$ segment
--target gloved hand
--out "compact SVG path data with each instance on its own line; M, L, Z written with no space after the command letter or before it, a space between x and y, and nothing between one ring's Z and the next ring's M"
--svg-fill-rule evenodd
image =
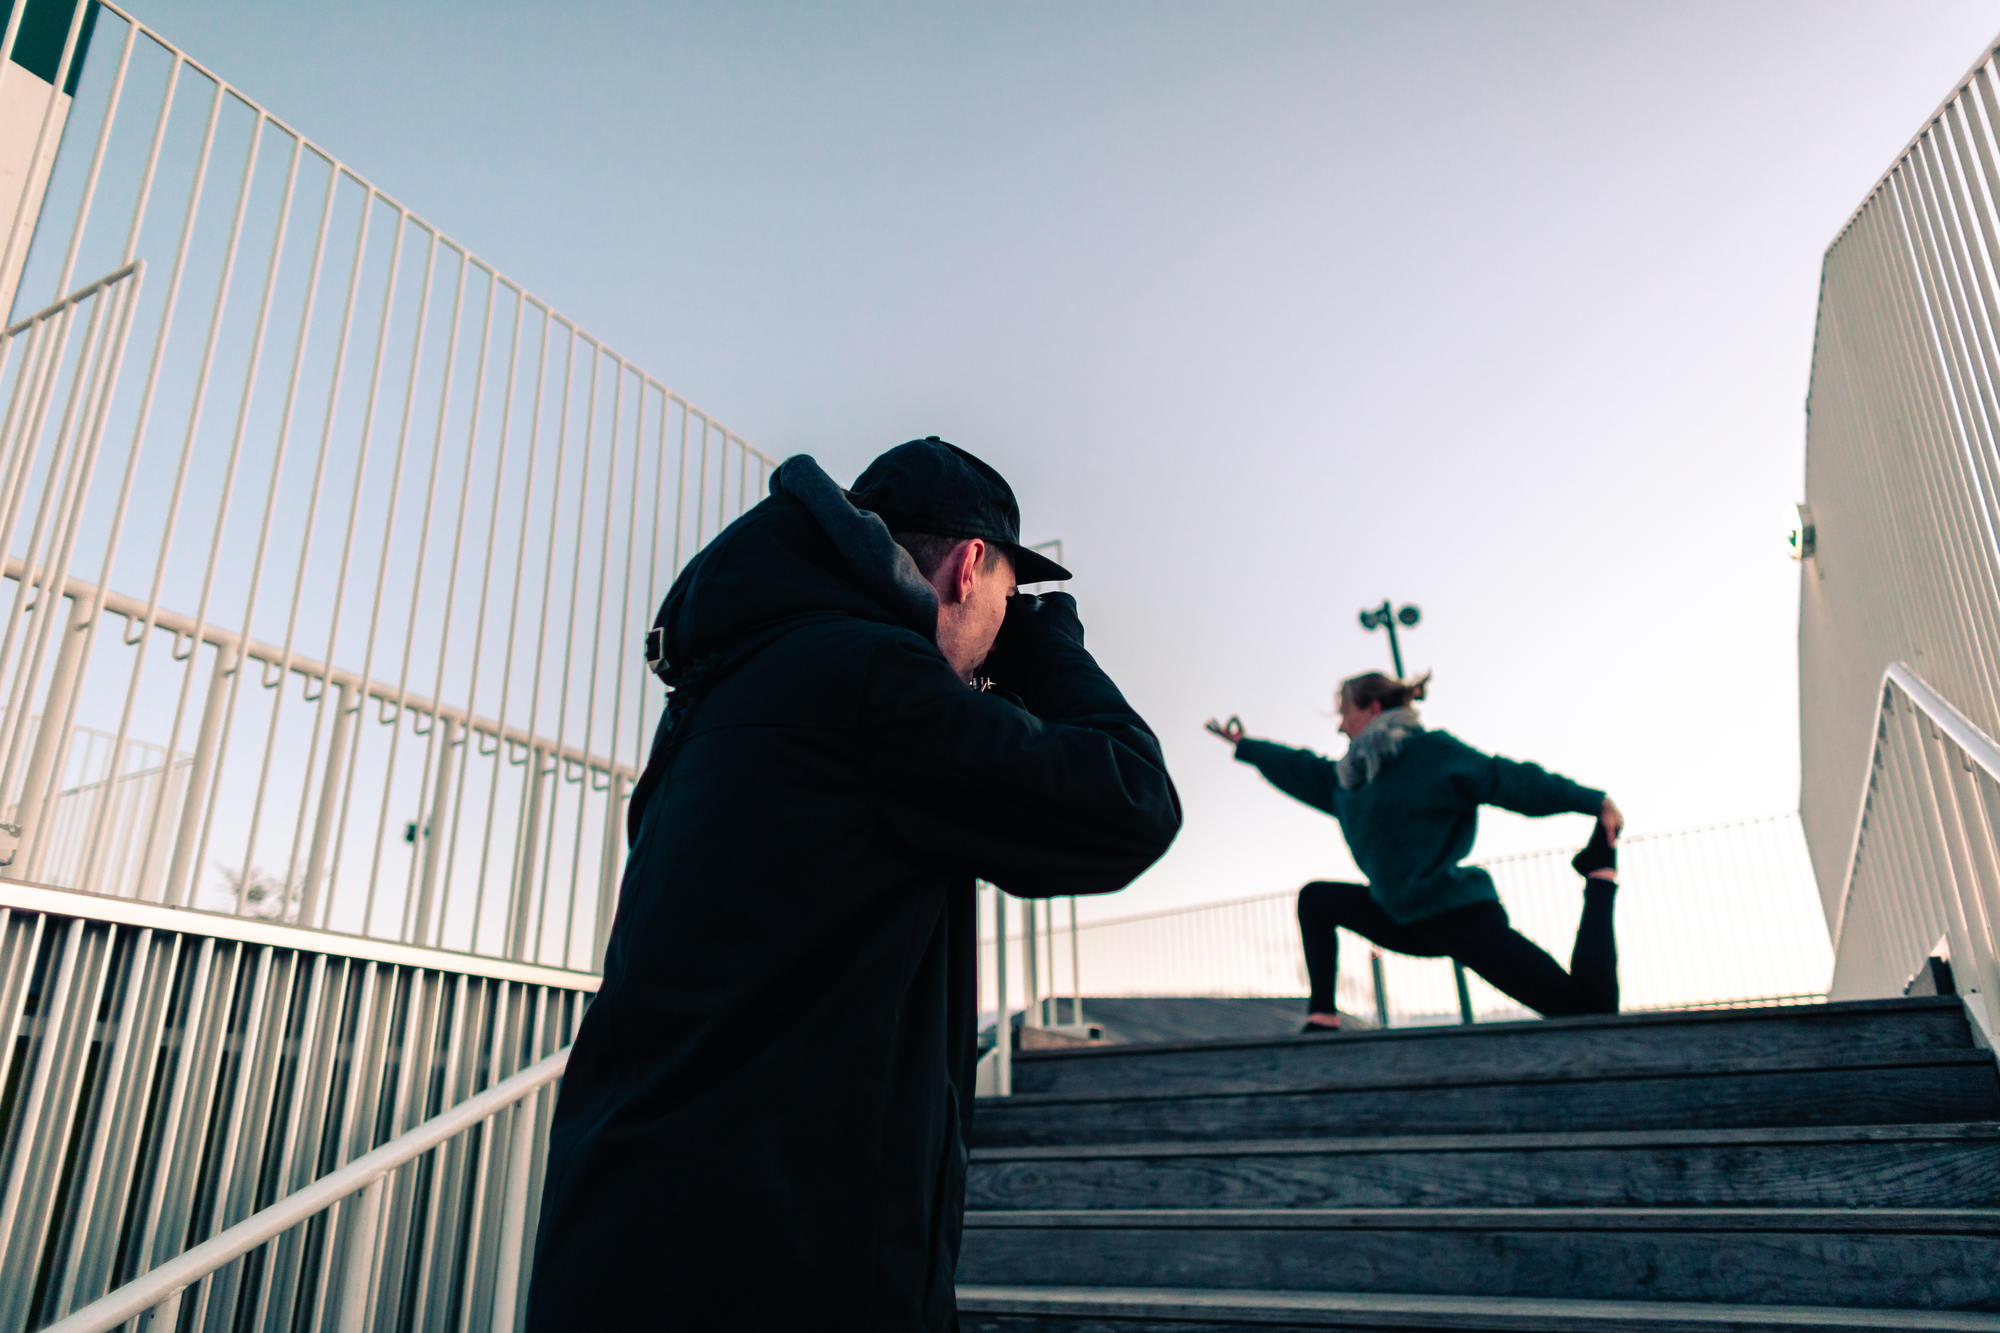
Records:
M1017 695L1032 706L1037 688L1051 671L1058 670L1064 661L1087 656L1081 653L1084 637L1075 599L1067 593L1057 592L1038 596L1019 593L1009 599L1001 629L980 673L990 678L995 685Z

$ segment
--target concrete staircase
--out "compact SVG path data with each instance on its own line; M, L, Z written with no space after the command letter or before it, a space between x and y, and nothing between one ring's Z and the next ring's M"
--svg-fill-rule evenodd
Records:
M982 1100L977 1111L959 1289L964 1333L1207 1333L1325 1329L1584 1330L2000 1329L2000 1078L1992 1051L1979 1048L1957 999L1930 999L1643 1015L1194 1044L1103 1047L1019 1055L1012 1098Z

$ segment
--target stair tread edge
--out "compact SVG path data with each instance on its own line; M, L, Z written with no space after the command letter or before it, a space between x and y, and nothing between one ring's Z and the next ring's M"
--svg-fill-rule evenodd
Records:
M1996 1059L1990 1051L1943 1049L1912 1056L1881 1056L1849 1062L1828 1063L1818 1059L1790 1065L1770 1056L1692 1064L1639 1065L1593 1070L1532 1071L1521 1073L1479 1072L1467 1074L1354 1078L1334 1083L1261 1088L1151 1092L1028 1094L976 1098L976 1111L1099 1103L1227 1098L1406 1089L1510 1086L1771 1074L1775 1076L1835 1072L1851 1073L1937 1067L1956 1068L1994 1068Z
M1024 1312L1149 1315L1171 1318L1195 1313L1226 1316L1232 1312L1375 1315L1428 1315L1443 1319L1519 1321L1523 1329L1548 1327L1548 1319L1577 1328L1613 1321L1706 1324L1729 1329L1746 1323L1809 1328L1900 1328L1948 1333L2000 1333L2000 1314L1849 1307L1618 1301L1583 1299L1298 1291L1250 1291L1192 1288L1054 1287L970 1284L957 1288L961 1311L1003 1314L1010 1305Z
M2000 1141L2000 1120L1879 1125L1777 1126L1702 1129L1499 1132L1495 1133L1216 1140L1038 1146L978 1146L969 1150L972 1162L1221 1157L1460 1152L1551 1151L1555 1150L1834 1145L1839 1144Z
M2000 1241L2000 1208L1941 1209L1937 1208L1747 1207L1383 1207L1377 1208L967 1209L965 1229L1247 1229L1300 1230L1304 1229L1689 1232L1803 1232L1975 1234Z
M1568 1032L1615 1027L1641 1027L1773 1020L1788 1017L1842 1016L1875 1012L1898 1013L1964 1012L1958 998L1930 996L1805 1004L1695 1010L1670 1010L1615 1014L1523 1019L1470 1025L1478 1033ZM1187 1042L1131 1043L1018 1052L1015 1058L1025 1063L1126 1057L1135 1055L1265 1048L1283 1049L1307 1045L1308 1038L1300 1034ZM1343 1031L1339 1043L1429 1040L1463 1038L1473 1034L1462 1024L1439 1024L1420 1027ZM1328 1038L1312 1037L1314 1043L1328 1042Z

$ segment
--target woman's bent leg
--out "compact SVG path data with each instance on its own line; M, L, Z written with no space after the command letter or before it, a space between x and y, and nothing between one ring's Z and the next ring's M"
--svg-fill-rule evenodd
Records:
M1620 1004L1614 919L1616 882L1598 878L1586 878L1584 892L1584 906L1572 955L1570 973L1583 1001L1590 1006L1578 1011L1588 1013L1616 1013Z
M1511 927L1505 909L1495 901L1457 909L1421 923L1450 941L1450 954L1495 987L1537 1013L1550 1017L1616 1011L1615 952L1610 953L1611 989L1607 1006L1601 971L1580 978L1565 970L1543 949ZM1609 944L1608 930L1600 930L1590 916L1587 898L1586 921L1603 939L1592 936L1593 946ZM1608 900L1599 915L1604 926L1609 927ZM1595 968L1599 954L1591 951L1586 963Z
M1362 884L1320 881L1306 884L1299 892L1297 911L1310 988L1309 1014L1337 1014L1336 991L1338 948L1338 928L1343 927L1368 935L1377 918L1386 923L1389 919Z

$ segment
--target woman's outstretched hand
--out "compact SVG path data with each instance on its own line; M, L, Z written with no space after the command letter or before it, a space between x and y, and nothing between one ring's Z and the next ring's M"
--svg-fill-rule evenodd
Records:
M1609 841L1615 844L1621 835L1624 824L1624 818L1622 812L1612 799L1607 795L1603 803L1600 814L1600 821L1604 824Z
M1223 723L1212 718L1206 721L1205 730L1233 745L1245 737L1245 729L1239 717L1233 714Z

